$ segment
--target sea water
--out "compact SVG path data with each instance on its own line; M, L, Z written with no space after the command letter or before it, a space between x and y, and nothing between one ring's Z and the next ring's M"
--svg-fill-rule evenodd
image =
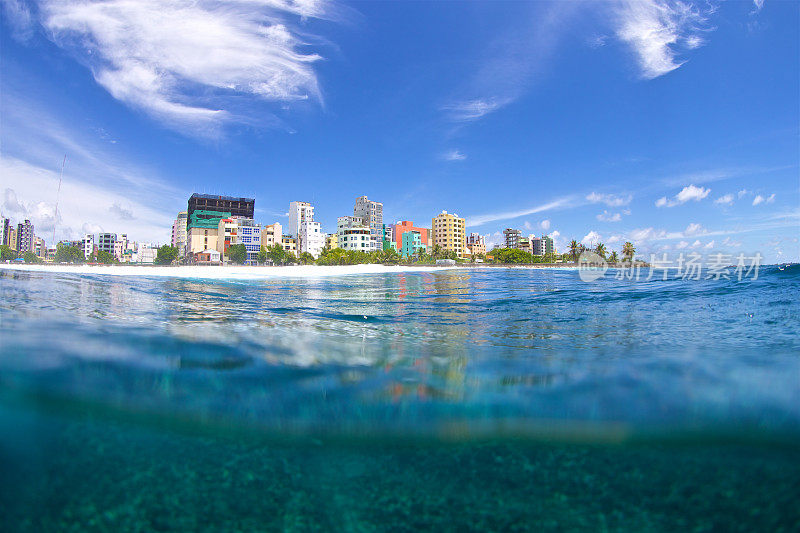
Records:
M265 275L221 276L212 268L177 277L164 270L70 269L19 270L0 266L0 531L412 531L429 530L800 531L800 269L763 267L756 279L614 279L613 272L592 283L583 283L574 269L475 268L404 270L261 270Z

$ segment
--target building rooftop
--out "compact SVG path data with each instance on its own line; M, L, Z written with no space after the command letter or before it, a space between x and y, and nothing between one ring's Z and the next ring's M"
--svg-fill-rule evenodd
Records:
M212 199L215 200L237 201L246 202L252 202L256 201L252 198L238 197L225 196L195 193L193 193L190 198Z

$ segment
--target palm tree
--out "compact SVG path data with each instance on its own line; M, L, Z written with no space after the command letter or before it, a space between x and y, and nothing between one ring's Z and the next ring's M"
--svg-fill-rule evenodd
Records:
M634 245L630 241L626 241L622 248L622 253L625 261L632 261L635 251Z
M616 264L618 261L618 256L616 251L612 251L612 252L609 258L609 262L613 264Z
M579 245L576 240L573 239L569 244L570 254L572 256L573 262L577 262L577 260L579 253Z
M594 252L602 258L605 259L606 255L606 249L604 244L600 242L595 246Z

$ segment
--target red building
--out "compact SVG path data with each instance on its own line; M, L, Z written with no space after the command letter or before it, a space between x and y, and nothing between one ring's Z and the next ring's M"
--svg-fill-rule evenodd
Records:
M399 251L402 247L402 235L407 232L411 231L415 231L419 232L422 243L429 247L431 246L430 235L430 229L426 228L416 227L413 225L413 221L402 221L393 225L393 240Z

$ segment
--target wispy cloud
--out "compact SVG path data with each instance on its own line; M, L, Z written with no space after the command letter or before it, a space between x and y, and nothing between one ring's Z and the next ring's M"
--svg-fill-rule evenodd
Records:
M632 201L633 197L632 195L616 195L593 192L586 196L586 200L591 203L603 203L610 207L618 207L627 205Z
M699 201L707 197L710 192L709 188L698 187L694 185L690 185L685 187L671 199L664 197L659 198L655 203L655 207L672 207L683 204L689 201Z
M520 217L536 213L573 207L576 205L575 198L570 196L557 199L553 201L523 210L468 216L466 222L467 226L479 226L491 222L514 219Z
M714 9L707 4L695 6L688 2L673 0L627 0L621 2L617 12L617 37L631 46L637 57L642 78L651 79L661 76L678 68L686 62L680 58L681 53L702 46L705 41L703 34L711 30L708 20Z
M467 155L463 153L456 149L445 152L441 157L446 161L461 161L467 159Z
M487 98L485 99L477 99L449 104L442 106L442 110L445 111L449 119L459 122L467 122L476 120L503 107L513 100L509 98Z
M259 1L111 0L100 2L38 0L40 22L54 42L71 53L90 68L96 81L115 98L152 116L177 130L192 135L215 135L222 124L232 121L253 122L247 113L239 112L234 103L246 95L261 101L286 103L322 99L314 64L322 58L319 54L306 51L310 43L319 43L319 39L302 32L304 19L332 17L332 4L322 1L294 1L271 0Z

